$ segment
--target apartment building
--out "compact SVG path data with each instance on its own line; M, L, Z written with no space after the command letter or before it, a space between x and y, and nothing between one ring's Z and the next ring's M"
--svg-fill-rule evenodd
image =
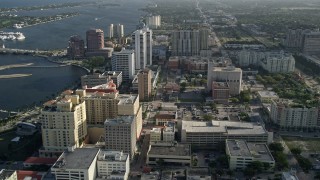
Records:
M106 120L104 125L105 129L105 143L106 149L111 150L118 151L122 151L129 154L130 158L134 158L137 138L136 132L137 134L136 127L136 118L133 116L119 116L113 119L108 119Z
M46 102L43 106L40 117L42 124L42 133L43 147L39 150L40 156L47 157L57 157L65 150L70 146L75 147L79 147L82 143L87 134L87 126L86 115L85 102L80 101L80 95L74 95L72 91L65 91L57 100L53 100Z
M152 75L152 71L148 69L144 69L138 73L138 90L140 101L145 101L149 100L149 99L151 95L152 86L151 81Z

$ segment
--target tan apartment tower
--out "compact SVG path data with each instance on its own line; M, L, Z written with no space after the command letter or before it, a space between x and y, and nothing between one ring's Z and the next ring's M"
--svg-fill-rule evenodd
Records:
M39 150L40 156L45 157L59 157L63 151L67 150L70 147L75 148L80 147L82 142L85 138L87 134L87 126L86 117L85 102L81 102L80 99L81 97L73 94L72 90L67 90L57 99L46 102L41 112L40 118L42 123L42 133L43 147Z

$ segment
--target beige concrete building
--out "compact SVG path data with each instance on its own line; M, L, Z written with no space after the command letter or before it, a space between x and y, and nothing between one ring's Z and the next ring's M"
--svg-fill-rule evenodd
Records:
M258 124L254 123L239 122L223 121L214 121L209 122L197 121L182 121L181 130L181 142L184 143L189 143L189 144L202 147L203 146L215 146L221 143L224 143L226 139L238 139L245 140L249 142L271 143L273 137L272 133L267 132L264 127Z
M97 174L98 178L96 179L112 179L127 180L129 175L130 169L130 163L129 165L130 160L129 155L120 151L111 151L101 150L98 154L97 161Z
M54 175L56 180L74 179L81 180L95 180L97 175L97 167L96 162L99 151L99 149L91 148L81 148L77 149L64 152L62 154L51 168L52 175L53 173Z
M139 96L134 94L119 94L116 88L115 84L110 81L109 83L97 86L83 90L77 90L77 94L81 95L81 100L86 103L86 107L87 121L89 125L94 126L101 126L102 129L106 119L111 119L115 118L120 115L126 115L135 116L136 120L136 134L139 139L142 128L142 108L139 103ZM101 130L97 131L99 132L93 131L88 131L90 132L89 136L91 140L95 141L99 136L103 135Z
M271 168L275 166L275 161L268 148L267 144L263 143L247 143L246 141L242 140L226 140L226 154L228 155L229 159L229 167L231 170L240 169L244 169L248 166L247 165L254 161L259 161L263 163L267 163L271 166L269 167Z
M278 125L282 128L290 128L295 130L310 129L310 130L319 129L320 123L320 111L319 107L315 106L316 107L308 107L304 105L298 104L297 104L291 100L285 99L280 99L276 100L272 100L271 103L270 115L271 119L274 123Z
M140 99L140 100L145 101L149 100L149 99L151 95L152 86L151 81L152 76L151 74L151 70L147 69L143 69L145 70L140 71L138 75L138 91Z
M276 100L280 98L279 97L274 91L258 91L257 94L258 92L258 96L261 102L264 103L271 103L272 100Z
M175 141L175 126L174 122L169 122L165 124L164 127L160 127L154 128L151 130L150 131L150 142L161 142L159 141L166 142L171 142Z
M41 112L42 131L43 147L39 150L40 156L49 157L54 156L58 156L65 150L69 147L77 147L81 146L82 142L85 138L87 134L87 126L85 108L85 102L80 101L80 96L72 94L72 91L66 91L57 100L53 100L48 102L44 104L44 107Z
M112 80L114 84L115 83L117 88L121 85L122 81L122 72L120 71L107 71L102 74L98 73L96 73L88 75L81 76L81 85L82 87L87 86L87 88L89 88L100 85L109 83L111 79Z
M228 83L224 82L217 82L213 81L212 84L212 98L215 103L217 103L228 104L229 96L230 93L228 92L230 91Z
M208 65L207 87L209 89L207 90L212 90L212 83L213 81L220 82L224 82L228 83L229 87L230 95L239 95L241 90L242 76L242 71L240 68L236 68L232 66L226 67L215 67L215 64L210 62Z
M149 149L147 155L147 164L152 165L157 165L157 163L160 159L163 160L163 164L166 165L166 164L171 166L174 165L185 166L189 166L191 163L191 146L187 144L167 143L155 143L151 145L150 144Z
M136 120L134 116L119 116L116 118L112 119L108 119L106 120L104 125L105 129L105 148L109 150L120 151L122 151L126 153L129 153L131 159L132 157L133 159L135 152L137 138L136 131Z

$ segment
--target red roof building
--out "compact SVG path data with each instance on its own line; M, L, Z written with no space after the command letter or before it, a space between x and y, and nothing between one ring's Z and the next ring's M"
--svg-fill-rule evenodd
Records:
M24 180L24 179L29 177L29 179L36 180L34 179L39 180L41 180L45 174L45 172L30 171L18 170L17 173L17 179L20 180Z
M46 165L51 166L55 163L57 159L55 158L51 158L35 157L30 157L26 159L23 164L24 164L25 167L29 167L35 165Z

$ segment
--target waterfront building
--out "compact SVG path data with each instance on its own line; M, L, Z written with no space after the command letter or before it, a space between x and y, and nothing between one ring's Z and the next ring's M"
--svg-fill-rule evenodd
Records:
M56 157L60 155L60 153L67 149L69 147L80 147L83 141L87 134L87 128L86 113L85 102L80 102L80 95L74 95L72 91L69 90L64 92L58 99L49 101L45 103L40 116L41 121L42 125L42 132L43 148L39 149L40 156L45 157Z
M102 74L98 73L95 73L87 75L81 76L81 85L82 87L87 86L85 87L89 88L103 84L105 84L112 80L114 84L115 83L117 88L121 85L122 81L122 72L120 71L107 71Z
M273 139L272 134L267 132L264 127L256 123L239 122L223 121L213 121L209 122L197 121L182 121L181 130L181 143L188 143L193 145L202 147L211 146L216 146L221 143L224 143L226 139L246 140L248 142L267 143L271 143L272 139Z
M104 32L100 29L91 29L86 32L87 50L87 52L95 52L100 50L104 48Z
M129 175L130 169L130 161L129 154L125 153L121 151L115 151L102 150L98 153L97 162L97 174L98 178L96 179L116 179L127 180Z
M213 81L220 82L224 82L228 83L230 95L236 95L240 94L241 89L242 77L242 70L239 68L235 68L234 66L222 67L216 67L214 63L210 62L209 62L208 66L207 85L208 90L212 90L212 83Z
M115 27L114 32L114 37L120 39L123 37L124 37L124 25L121 24L117 24Z
M67 55L72 58L75 59L79 58L83 58L85 54L84 40L79 36L77 35L70 37L67 49Z
M229 158L228 157L229 163L229 168L232 170L240 169L244 169L251 163L255 161L258 161L262 163L268 163L270 168L274 167L275 165L275 161L266 143L253 143L247 142L244 140L235 140L227 139L226 142L226 153Z
M191 146L187 144L177 144L176 142L164 143L160 142L156 142L151 144L147 153L147 162L145 162L149 165L156 165L159 160L163 160L163 165L167 165L174 166L172 165L183 166L190 166L191 164Z
M151 70L148 69L144 69L138 73L138 90L140 101L145 101L149 100L149 99L151 95L152 86L151 81Z
M131 159L134 157L136 145L137 138L136 125L136 118L133 116L118 116L118 117L111 119L107 119L104 124L105 130L105 147L106 149L118 151L122 151L129 154Z
M318 31L313 32L305 33L303 40L303 53L307 54L308 55L320 55L320 32Z
M114 52L112 55L112 61L111 59L112 65L112 70L115 71L121 71L123 80L126 80L133 79L135 74L135 55L134 50L127 50L123 48L120 52Z
M285 99L278 99L276 100L271 100L271 104L270 115L272 121L276 124L280 126L280 128L288 129L289 128L297 130L306 129L314 130L315 129L319 129L319 117L320 111L318 106L312 107L308 107L304 105L300 105L295 103L291 100Z
M113 38L114 36L114 28L113 24L110 24L109 29L109 38Z
M160 27L161 25L161 16L159 15L155 15L157 16L147 16L146 19L146 24L149 28L154 29L156 29Z

